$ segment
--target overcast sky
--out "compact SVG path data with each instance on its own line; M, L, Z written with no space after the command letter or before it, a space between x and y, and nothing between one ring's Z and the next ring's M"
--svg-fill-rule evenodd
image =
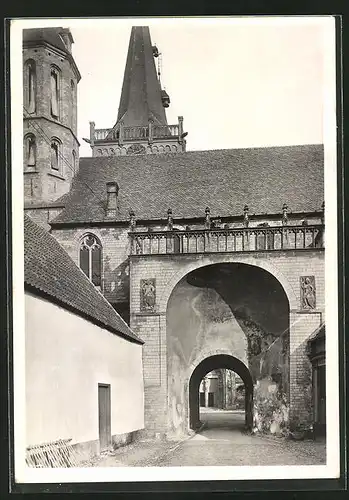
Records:
M324 18L250 18L241 20L234 19L212 20L204 22L189 18L185 22L172 20L142 20L60 20L40 21L40 25L70 26L74 39L73 54L82 77L78 87L78 136L81 143L80 156L90 156L90 147L81 138L89 136L89 121L95 121L97 129L113 127L116 120L131 27L136 24L149 25L152 40L162 54L162 82L172 100L167 112L168 123L176 123L179 115L184 116L184 128L187 133L187 150L323 143L323 137L324 25Z

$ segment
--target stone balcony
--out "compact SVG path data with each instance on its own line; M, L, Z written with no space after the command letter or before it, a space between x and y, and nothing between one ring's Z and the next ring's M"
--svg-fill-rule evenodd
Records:
M151 122L149 122L147 126L124 126L121 122L116 128L100 129L96 129L94 122L90 122L90 138L88 141L92 146L96 143L109 143L107 142L117 143L121 145L125 142L129 143L131 141L146 141L150 144L155 141L168 140L177 140L179 143L183 138L183 120L180 116L178 124L170 125L156 125Z
M138 255L192 254L211 253L259 252L264 251L307 250L324 249L324 224L314 225L259 227L247 227L223 229L196 229L183 231L179 230L147 231L133 231L129 232L131 244L130 254L133 256Z

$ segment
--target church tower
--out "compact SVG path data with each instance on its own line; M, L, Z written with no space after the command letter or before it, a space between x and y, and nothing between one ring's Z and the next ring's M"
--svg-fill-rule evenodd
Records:
M79 153L79 143L77 137L77 85L80 79L80 74L72 55L72 49L73 38L69 29L57 28L44 28L40 29L23 29L23 127L24 131L23 145L24 198L26 205L32 205L53 202L69 191L72 179L78 167Z
M85 139L91 146L93 156L103 156L176 152L185 151L186 143L185 139L186 135L183 131L183 118L179 116L177 125L168 125L165 110L170 105L170 99L166 91L161 87L160 76L160 61L161 55L157 47L152 45L150 36L149 27L132 27L117 120L112 129L95 129L95 123L90 121L90 139ZM155 60L158 60L158 72L156 68Z

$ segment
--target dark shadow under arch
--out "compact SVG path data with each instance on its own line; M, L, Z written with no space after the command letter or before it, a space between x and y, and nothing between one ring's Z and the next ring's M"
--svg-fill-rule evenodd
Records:
M201 380L205 375L213 370L221 368L232 370L240 376L245 385L245 423L248 430L252 430L253 416L253 381L250 372L244 363L231 355L220 354L211 356L203 360L194 370L190 378L189 385L189 424L191 429L196 429L200 426L199 411L199 388Z

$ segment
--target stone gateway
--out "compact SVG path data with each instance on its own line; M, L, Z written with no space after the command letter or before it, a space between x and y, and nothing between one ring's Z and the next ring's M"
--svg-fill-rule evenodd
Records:
M199 390L201 381L212 371L232 370L242 383L246 426L252 432L284 434L312 428L315 416L322 425L325 403L322 387L314 400L313 383L314 372L318 382L323 373L308 354L308 340L325 323L324 264L324 153L322 144L219 150L187 151L182 115L176 124L168 124L165 110L171 102L157 75L156 60L159 54L152 44L148 27L132 27L118 114L114 125L107 129L98 129L90 122L91 157L79 158L79 144L76 137L77 86L80 76L71 52L72 35L69 30L52 28L24 31L24 189L26 214L49 232L143 343L144 415L143 435L168 438L184 436L199 426Z

